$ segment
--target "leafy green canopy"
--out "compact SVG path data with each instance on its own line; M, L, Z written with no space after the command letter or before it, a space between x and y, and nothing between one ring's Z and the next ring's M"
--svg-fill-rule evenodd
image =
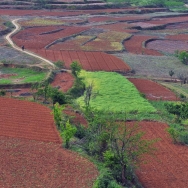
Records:
M93 91L95 94L94 98L91 96L90 106L94 109L101 111L123 112L139 112L137 113L144 112L149 113L157 111L155 109L146 99L142 98L140 94L133 84L130 82L124 77L117 73L101 72L91 72L81 71L80 76L82 76L84 81L86 85L87 86L92 83L93 85ZM78 98L77 101L81 107L84 107L84 96Z

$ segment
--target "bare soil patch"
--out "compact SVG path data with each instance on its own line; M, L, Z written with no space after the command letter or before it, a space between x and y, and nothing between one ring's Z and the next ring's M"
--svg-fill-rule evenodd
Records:
M78 112L74 111L74 109L70 106L65 106L67 107L63 110L63 114L64 113L70 117L71 121L72 122L76 125L83 125L84 127L88 127L88 123L87 121L83 116L83 115Z
M174 145L171 139L168 134L165 130L168 126L166 124L157 122L146 122L144 121L139 123L139 126L141 126L141 129L146 132L145 139L154 139L159 138L160 140L154 145L157 149L154 156L145 156L143 161L146 161L146 163L142 163L140 168L137 172L138 177L142 184L146 188L175 188L179 187L186 188L188 184L188 175L187 170L188 166L188 162L187 158L188 154L188 150L187 146L179 145Z
M61 72L57 74L56 74L54 79L52 83L50 84L54 87L57 87L64 92L66 92L72 87L74 82L74 78L70 73L66 72Z
M130 67L124 62L120 59L114 56L115 55L108 54L101 52L94 52L74 51L66 51L46 50L38 50L36 49L32 51L49 60L56 61L60 60L64 62L65 62L65 67L68 69L70 69L70 64L74 61L75 61L79 62L82 66L83 69L90 71L125 71L125 72L130 70Z
M2 136L6 136L20 138L24 138L32 140L37 140L41 141L52 142L61 143L61 139L54 123L53 117L50 109L46 107L36 103L27 101L23 101L9 98L1 97L0 98L1 109L0 112L0 128L1 130L0 135Z
M0 136L0 161L1 167L0 176L1 174L0 183L0 187L12 188L13 187L31 188L35 187L52 188L79 188L84 187L91 188L93 183L97 176L98 172L95 166L91 162L75 153L65 149L61 148L60 144L42 142L38 141L33 141L25 139L11 138Z
M141 79L129 78L129 81L132 82L141 93L145 94L147 99L152 100L161 100L174 101L178 100L178 99L174 93L168 89L161 85L157 83L150 80L145 79Z

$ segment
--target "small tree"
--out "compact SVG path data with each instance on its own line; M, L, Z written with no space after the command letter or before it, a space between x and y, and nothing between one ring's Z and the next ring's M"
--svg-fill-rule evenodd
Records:
M51 88L50 98L52 99L53 104L57 103L57 102L61 105L66 103L66 99L65 94L61 91L60 91L56 88Z
M181 86L183 84L186 84L187 80L187 77L185 73L180 73L178 74L178 78L181 82Z
M2 90L0 90L0 96L5 96L6 95L6 91Z
M114 170L119 168L119 172L121 175L116 178L120 178L121 183L125 186L128 181L132 179L132 173L131 173L137 165L139 161L141 156L144 154L152 153L152 151L154 151L153 143L157 141L155 140L146 140L142 139L144 132L143 132L139 130L139 126L136 124L129 124L122 122L118 122L120 123L113 123L110 128L110 133L109 148L104 154L104 159L107 166Z
M66 126L61 125L61 137L62 135L65 140L65 146L66 148L70 148L70 140L75 134L77 130L76 127L72 126L69 121L68 119L65 125Z
M57 67L61 69L65 67L65 63L62 61L59 60L53 63L57 66Z
M72 71L73 76L76 78L78 78L78 76L82 68L80 64L78 62L74 61L75 62L72 62L70 66Z
M170 69L169 74L171 78L172 81L172 76L174 75L174 71L172 69L171 71Z
M179 51L178 57L179 59L182 63L187 65L188 63L188 53L185 51L181 51L180 53Z
M64 108L64 107L59 105L59 103L55 103L54 107L53 108L53 112L52 112L54 119L55 123L59 129L62 125L63 119L62 112Z

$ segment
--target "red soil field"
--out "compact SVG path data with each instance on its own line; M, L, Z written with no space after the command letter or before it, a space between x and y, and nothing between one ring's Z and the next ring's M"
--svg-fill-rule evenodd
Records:
M19 16L29 15L44 16L64 16L77 15L88 14L111 13L125 13L137 10L137 7L133 8L117 9L110 9L86 10L69 11L65 10L54 10L50 11L46 10L15 10L5 9L1 9L0 14L1 15ZM163 8L140 8L141 11L146 12L164 11L167 9Z
M26 138L26 139L43 141L61 143L61 139L54 123L53 116L50 109L42 105L33 102L25 101L2 97L0 97L1 110L0 111L0 135L2 136L6 136L20 138Z
M187 29L188 25L188 23L175 23L177 24L168 25L164 28L166 29Z
M144 132L146 132L145 139L154 139L158 138L161 140L155 143L156 150L154 156L145 156L143 161L147 162L141 164L140 169L137 170L137 174L140 181L145 188L177 188L179 187L184 188L188 188L188 175L187 171L188 167L188 159L187 161L188 153L188 147L186 146L173 144L173 143L169 135L165 130L168 126L166 124L157 122L148 122L144 121L139 123L139 125Z
M69 73L65 72L61 72L57 74L56 74L54 79L52 83L50 84L54 87L57 87L64 92L66 92L73 86L74 80L73 76Z
M188 41L188 35L184 34L179 34L177 35L168 35L167 34L166 39L174 40L177 40Z
M176 16L178 17L174 17L160 18L154 18L150 21L146 21L146 23L161 25L172 24L176 23L187 22L188 20L188 16Z
M129 71L130 69L130 67L120 59L112 55L101 52L94 52L74 51L63 51L43 50L39 50L35 49L37 50L32 50L33 52L42 56L43 57L48 59L52 61L56 61L60 60L64 62L65 62L65 67L68 69L70 69L70 65L73 61L77 61L81 64L83 69L90 71ZM47 54L51 54L51 56L47 56Z
M0 182L0 188L9 188L13 187L26 188L40 187L45 188L80 188L84 187L91 188L94 181L98 175L98 172L96 168L91 162L75 153L68 150L62 148L60 144L50 143L43 142L18 138L11 138L0 136L0 162L1 166L0 175L1 175Z
M158 56L162 56L162 54L157 51L149 49L143 47L143 43L148 40L150 39L154 39L156 38L152 36L136 35L132 37L128 40L124 42L124 46L127 51L134 54L141 54Z
M147 44L147 48L154 50L159 50L167 53L171 53L174 54L176 50L182 51L184 50L188 50L188 46L187 42L183 41L171 40L156 40L152 41L148 43Z
M60 38L64 38L70 36L74 34L77 34L86 30L87 29L89 28L85 27L78 27L74 26L70 27L66 26L46 26L42 27L39 27L27 28L14 35L12 38L15 43L20 47L24 45L26 49L41 49L58 39ZM57 31L50 34L45 33L51 31ZM59 29L63 29L61 30L59 32Z
M142 79L129 78L129 81L133 83L135 86L140 92L145 94L147 99L152 100L159 100L174 101L178 100L178 99L174 93L168 89L161 85L157 83L150 80Z
M68 106L65 106L67 107L63 110L63 114L64 113L69 116L70 120L71 123L72 121L74 125L83 125L84 127L88 127L88 123L86 119L78 112L75 112L72 107Z
M117 21L130 21L135 20L133 21L138 20L148 20L151 18L148 16L143 15L135 16L129 16L125 15L127 16L115 17L117 16L104 16L92 17L87 20L90 22L102 22Z

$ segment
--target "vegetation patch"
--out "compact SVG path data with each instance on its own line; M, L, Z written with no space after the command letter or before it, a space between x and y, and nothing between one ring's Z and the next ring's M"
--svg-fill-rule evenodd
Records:
M39 82L44 80L47 74L47 72L38 71L30 69L24 68L16 68L4 67L0 69L1 74L4 75L4 74L10 76L6 77L1 76L0 79L0 84L12 84L30 83Z
M122 76L116 73L98 72L88 72L82 71L81 74L86 84L86 86L92 83L93 85L93 90L95 94L95 97L92 97L90 103L91 107L95 109L105 111L120 112L124 111L125 112L137 112L141 113L143 112L152 113L156 111L154 107L150 105L148 101L140 96L140 94L132 83ZM77 99L77 101L80 105L80 106L84 107L84 96L81 97Z

